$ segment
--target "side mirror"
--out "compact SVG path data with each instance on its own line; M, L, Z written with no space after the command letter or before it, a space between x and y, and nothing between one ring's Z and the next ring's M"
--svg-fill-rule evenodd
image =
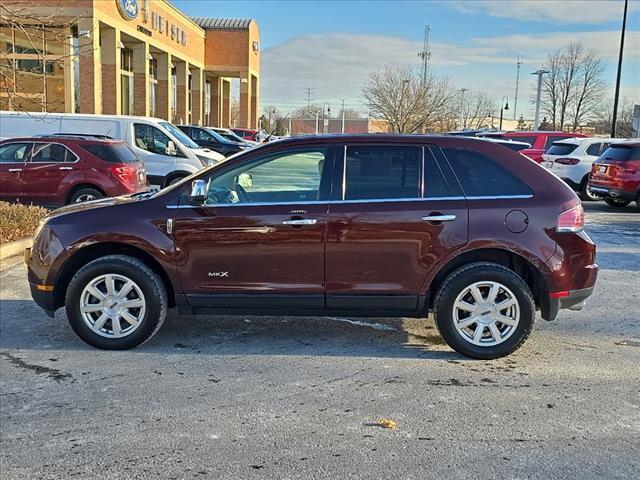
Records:
M250 174L246 173L241 173L240 175L239 173L237 184L242 187L245 188L249 188L253 186L253 182L252 177Z
M199 179L192 182L192 188L191 193L189 198L192 203L197 204L201 204L205 202L207 191L206 181Z
M169 140L167 146L165 150L166 155L173 156L175 156L177 152L177 149L175 143L172 141L174 140Z

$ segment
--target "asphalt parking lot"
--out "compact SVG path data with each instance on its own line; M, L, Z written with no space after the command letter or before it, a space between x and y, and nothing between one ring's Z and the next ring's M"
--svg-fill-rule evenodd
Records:
M581 312L563 311L556 322L538 321L528 342L512 356L496 361L474 361L460 356L444 346L431 321L327 318L182 317L172 313L157 337L139 349L123 352L106 352L89 348L74 335L61 311L51 320L30 300L23 265L5 265L0 275L0 418L1 476L6 479L45 478L307 478L609 478L637 478L640 465L640 211L635 208L613 210L601 204L587 204L587 230L598 245L599 280L595 294ZM396 429L383 429L375 423L383 417L397 421Z

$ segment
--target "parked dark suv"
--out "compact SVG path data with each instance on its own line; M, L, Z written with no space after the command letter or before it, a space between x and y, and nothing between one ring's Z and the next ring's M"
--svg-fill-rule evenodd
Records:
M233 142L226 139L213 130L205 127L181 125L177 127L188 136L192 140L201 147L208 148L225 156L229 156L245 149L245 146L236 142Z
M141 159L123 142L90 136L72 135L45 136L16 138L0 141L0 200L39 204L47 206L56 206L98 199L107 196L127 195L149 189L145 167Z
M321 315L426 317L430 310L445 341L457 351L474 358L497 358L517 350L531 332L537 308L544 319L554 320L561 308L579 308L593 290L596 281L595 246L583 229L583 209L574 192L541 166L500 145L471 138L384 135L340 136L285 139L244 153L159 192L66 207L50 214L37 231L32 250L25 253L33 298L50 315L64 305L72 328L89 344L104 349L129 349L151 338L162 325L169 307L178 306L182 313L249 313L267 315Z

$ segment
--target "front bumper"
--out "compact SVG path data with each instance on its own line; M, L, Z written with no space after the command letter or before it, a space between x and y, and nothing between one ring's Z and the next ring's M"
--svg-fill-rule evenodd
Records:
M29 283L31 295L36 304L42 308L49 317L53 318L55 310L54 293L53 291L43 291L37 288L41 286L35 284Z

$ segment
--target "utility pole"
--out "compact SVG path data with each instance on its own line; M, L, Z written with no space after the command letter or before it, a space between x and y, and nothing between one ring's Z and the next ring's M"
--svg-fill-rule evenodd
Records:
M318 135L319 131L319 110L316 110L315 114L316 116L315 121L316 119L315 126L315 134Z
M546 70L540 69L535 72L531 73L538 76L537 87L536 104L534 126L534 130L538 131L540 122L540 112L541 96L542 78L544 74L548 73L550 72Z
M341 115L342 119L341 126L341 133L344 134L345 130L345 101L346 100L342 99L342 108Z
M464 93L469 90L466 88L462 88L458 90L461 94L460 107L460 130L464 130Z
M292 119L290 115L289 116L288 121L289 125L288 132L290 136L293 136L292 131Z
M616 84L614 98L611 133L611 138L616 138L616 133L617 113L618 107L622 65L624 46L624 40L626 28L626 24L628 4L628 0L625 1L620 43L619 56L617 70Z
M309 109L311 100L311 93L314 88L311 88L307 87L305 89L307 93L306 97L307 103L307 109Z
M523 65L522 58L518 56L517 59L517 70L516 83L514 101L514 114L513 119L516 120L517 104L518 97L519 77L520 70L522 63Z
M417 54L421 59L422 62L421 67L421 82L420 84L422 88L426 83L428 71L428 64L431 57L431 53L429 41L430 25L425 26L423 47L422 51Z

